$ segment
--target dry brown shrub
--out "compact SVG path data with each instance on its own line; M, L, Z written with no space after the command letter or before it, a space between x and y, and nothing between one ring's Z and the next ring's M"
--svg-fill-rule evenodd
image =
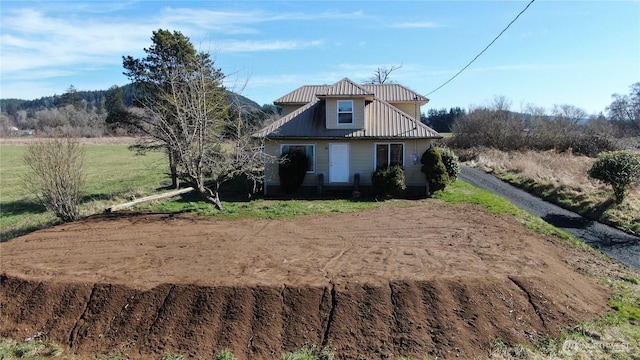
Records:
M24 160L30 171L24 175L24 182L25 186L35 198L37 202L53 213L64 222L77 220L80 216L79 206L85 182L84 167L85 150L82 144L76 139L68 137L54 137L40 140L29 144L24 155Z

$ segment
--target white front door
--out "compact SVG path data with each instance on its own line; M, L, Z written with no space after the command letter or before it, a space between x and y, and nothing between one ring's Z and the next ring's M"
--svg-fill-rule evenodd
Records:
M329 143L329 183L347 183L349 180L349 143Z

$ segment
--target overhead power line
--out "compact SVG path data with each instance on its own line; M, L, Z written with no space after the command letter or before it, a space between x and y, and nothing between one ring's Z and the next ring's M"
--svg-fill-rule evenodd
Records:
M437 88L426 95L427 96L437 91L446 85L454 79L465 70L474 62L505 32L530 6L535 0L531 0L521 12L501 31L483 50L479 53L466 65L459 71L449 79Z

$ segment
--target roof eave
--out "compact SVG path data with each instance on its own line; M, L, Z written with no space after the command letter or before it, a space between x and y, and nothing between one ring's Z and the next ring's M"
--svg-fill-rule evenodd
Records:
M307 102L282 102L274 101L273 104L278 106L289 105L303 106L309 103Z
M389 140L393 141L402 140L438 140L444 137L440 135L436 136L420 137L413 137L407 136L399 137L377 136L356 136L352 137L344 136L323 136L319 137L315 136L268 136L268 135L264 137L267 140Z

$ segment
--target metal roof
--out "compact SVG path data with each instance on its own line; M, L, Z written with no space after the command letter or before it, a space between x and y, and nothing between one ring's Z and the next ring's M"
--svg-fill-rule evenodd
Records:
M334 84L323 89L324 91L316 95L323 97L330 96L361 97L373 96L374 94L347 78L344 78Z
M322 93L327 91L325 89L330 85L305 85L275 100L273 103L277 105L282 104L306 104L313 101L317 99L317 94Z
M360 129L326 129L325 100L316 99L284 117L271 124L254 134L255 137L265 137L271 139L393 139L408 139L443 138L437 132L386 102L378 99L373 100L365 106L365 127Z
M361 86L368 91L372 92L378 98L385 101L394 103L401 102L413 102L417 101L422 105L428 103L429 99L402 85L398 84L366 84Z
M410 139L443 138L437 132L389 103L417 102L421 106L428 102L427 98L399 84L375 84L359 85L346 77L332 85L311 85L303 86L274 101L275 104L301 105L301 107L280 119L268 125L253 136L274 139L387 139ZM356 97L365 99L365 124L363 128L356 129L352 128L326 129L326 102L328 97Z
M306 104L315 100L320 96L374 96L381 100L392 103L407 102L413 102L417 101L422 105L427 103L429 99L402 85L398 84L367 84L359 85L347 78L345 78L332 85L305 85L275 100L274 104L278 105L293 104Z

